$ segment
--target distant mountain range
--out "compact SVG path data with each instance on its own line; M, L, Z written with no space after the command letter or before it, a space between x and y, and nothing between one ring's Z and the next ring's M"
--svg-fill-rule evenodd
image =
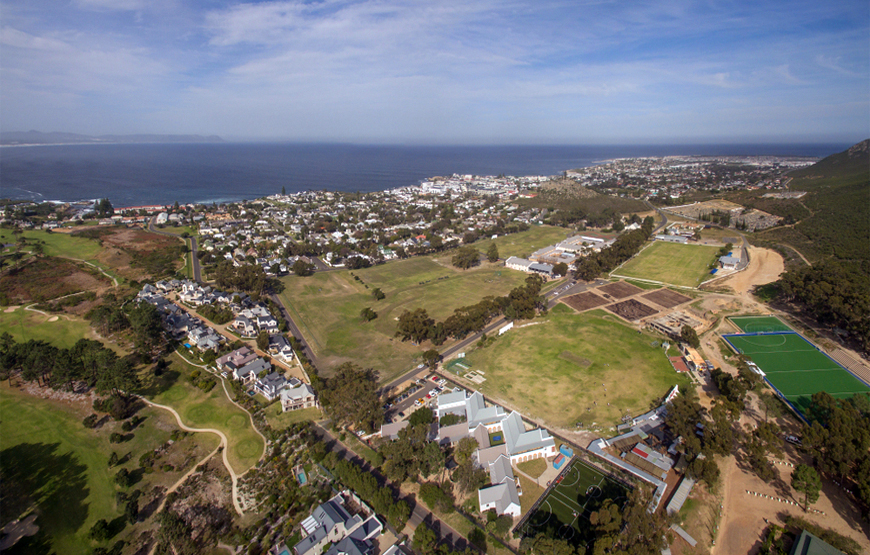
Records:
M38 145L61 144L93 144L126 143L221 143L225 141L219 136L145 134L121 135L106 135L94 136L72 133L53 132L47 133L32 130L24 132L0 132L0 145Z

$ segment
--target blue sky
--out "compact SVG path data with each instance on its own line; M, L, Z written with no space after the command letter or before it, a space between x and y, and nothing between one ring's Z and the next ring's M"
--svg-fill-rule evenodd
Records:
M664 1L360 0L239 2L218 0L0 0L0 129L108 133L214 133L230 139L412 143L548 143L577 144L613 143L858 141L870 136L870 4L866 1Z

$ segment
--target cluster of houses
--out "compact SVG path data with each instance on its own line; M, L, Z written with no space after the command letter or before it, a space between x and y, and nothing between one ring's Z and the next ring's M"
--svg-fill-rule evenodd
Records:
M189 314L176 304L166 298L165 293L181 287L183 283L179 280L160 281L156 285L146 284L138 294L136 299L140 302L145 302L155 306L161 316L165 330L173 338L187 341L187 345L194 347L203 352L210 350L216 352L225 341L225 338L201 320Z
M318 506L301 524L302 537L292 548L286 544L276 546L269 552L279 555L374 555L376 546L374 541L382 533L384 526L369 506L351 491L343 490L327 501Z
M527 273L535 273L549 279L554 277L553 269L556 264L564 263L569 266L581 257L607 248L615 242L615 237L607 238L589 234L568 237L559 243L541 248L530 255L528 259L510 256L504 264L508 268ZM631 224L625 227L626 231L639 228L639 224Z
M260 394L270 402L279 397L283 411L290 411L316 407L317 401L315 393L311 387L295 378L287 379L283 373L274 371L270 363L257 355L249 348L245 346L218 358L215 362L217 369L226 377L231 377L246 385L251 385L253 391ZM269 351L272 352L272 344Z
M479 445L474 455L475 463L489 473L490 484L478 491L478 502L481 512L493 509L500 515L520 516L520 498L522 494L518 479L514 475L511 465L540 458L556 457L557 452L554 438L544 429L538 428L527 430L521 415L515 411L508 413L498 405L487 405L482 394L476 391L469 395L466 390L459 388L438 396L435 411L435 421L430 432L431 439L443 446L454 445L464 438L474 438ZM381 436L388 439L396 439L400 430L408 426L408 420L384 425L381 429ZM442 417L452 413L465 420L459 423L442 427L438 423Z
M295 378L287 379L282 372L275 371L271 363L258 355L246 345L216 359L215 364L224 377L232 378L252 387L252 391L260 394L269 401L279 398L284 411L318 407L316 395L311 387ZM165 293L175 290L180 291L189 298L193 296L202 299L204 295L214 295L222 298L225 294L201 287L193 282L176 280L165 280L154 285L146 284L137 296L139 302L146 302L155 306L161 315L165 329L174 338L187 340L186 346L198 348L202 352L209 350L217 352L226 339L198 318L194 317L166 298ZM240 314L248 310L250 314L265 314L270 318L263 329L276 331L269 337L268 350L270 356L290 364L295 358L294 350L285 336L277 332L277 324L265 308L251 302L246 295L235 294L236 302L231 302L230 306L238 306Z

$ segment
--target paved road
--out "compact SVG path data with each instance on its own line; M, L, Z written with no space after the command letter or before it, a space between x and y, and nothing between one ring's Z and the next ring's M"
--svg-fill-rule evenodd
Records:
M190 254L192 258L193 279L198 283L202 283L201 272L200 266L197 254L197 241L195 237L190 236L191 246ZM176 234L170 233L154 227L157 216L153 216L149 221L148 230L151 232L167 236L175 237L184 240L185 238Z
M289 330L294 337L302 343L304 353L311 363L316 367L317 365L317 359L313 352L307 343L302 333L290 315L289 312L277 294L272 294L270 297L280 309L285 320L287 321Z
M662 218L662 222L653 230L652 234L653 236L661 230L666 227L669 221L665 212L651 204L648 200L642 201L651 209L656 211Z
M469 545L466 539L448 525L437 518L412 496L401 496L413 510L408 522L413 528L424 522L437 534L441 541L450 545L454 551L462 551ZM375 478L382 487L390 487L395 495L395 488L380 472L370 466L366 460L355 452L348 446L340 442L327 429L314 422L314 431L324 442L331 445L331 449L343 458L354 462Z

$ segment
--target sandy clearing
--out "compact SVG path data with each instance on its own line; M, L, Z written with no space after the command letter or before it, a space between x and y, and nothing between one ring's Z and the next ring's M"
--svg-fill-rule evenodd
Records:
M6 313L11 313L18 309L22 305L15 305L7 307L4 311Z
M757 247L749 247L750 257L749 267L744 271L733 275L715 284L727 286L740 295L746 295L754 286L762 285L776 281L785 270L784 261L781 255L773 250Z
M49 318L48 322L54 322L58 320L59 318L58 316L54 316L50 318Z

